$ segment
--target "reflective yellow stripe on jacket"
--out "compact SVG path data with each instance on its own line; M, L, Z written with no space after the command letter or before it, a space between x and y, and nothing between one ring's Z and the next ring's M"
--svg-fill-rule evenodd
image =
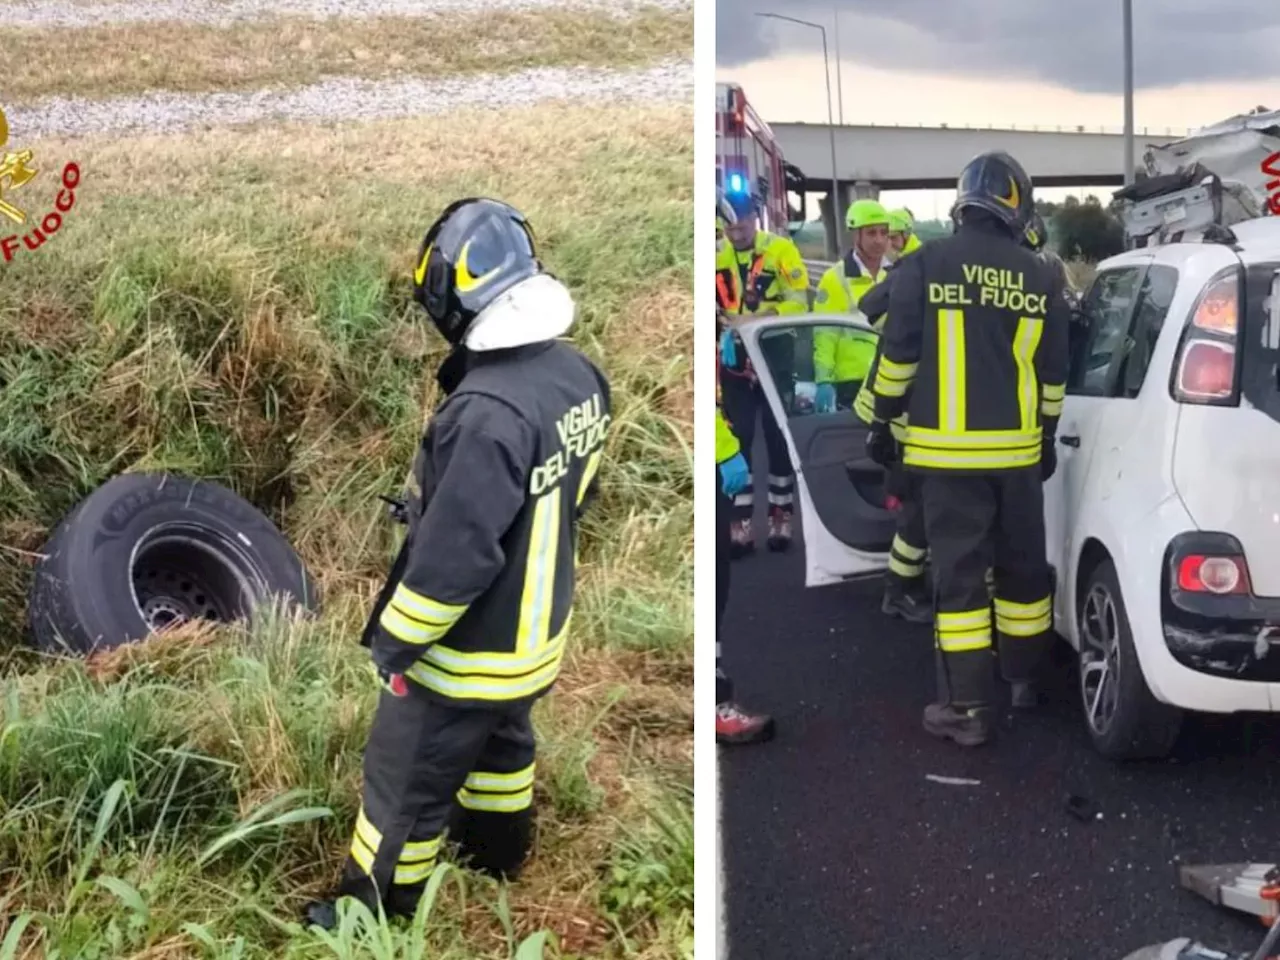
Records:
M1034 367L1034 358L1043 329L1043 318L1021 318L1013 342L1019 410L1019 428L1001 430L976 430L968 428L966 403L969 389L965 337L965 318L962 311L944 309L937 312L938 374L938 428L908 425L903 457L905 465L939 469L985 470L1033 466L1040 461L1042 435L1040 418L1041 398ZM916 365L882 364L877 374L875 391L887 396L901 396L915 375Z
M429 643L420 659L405 672L407 677L444 697L463 700L500 701L519 699L541 692L557 679L567 636L568 618L557 636L550 636L561 528L562 490L558 487L540 497L535 505L518 620L515 648L512 652L464 652L449 647L443 638L449 625L431 624L428 641L407 641ZM381 624L401 640L406 637L390 628L386 612ZM388 611L403 592L412 593L402 584L397 590ZM453 607L455 621L465 611L465 607ZM442 611L447 605L437 604L431 610ZM580 485L579 502L585 493L585 485Z
M538 651L530 654L460 652L439 644L429 647L423 657L406 672L407 676L423 686L443 696L458 699L500 702L534 695L552 684L557 677L564 651L568 625L567 620L565 628Z

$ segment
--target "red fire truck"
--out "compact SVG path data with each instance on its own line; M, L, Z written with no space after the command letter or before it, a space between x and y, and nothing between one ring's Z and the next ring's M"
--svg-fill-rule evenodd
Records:
M803 174L784 159L779 145L768 125L751 107L740 85L720 82L717 86L717 186L729 194L754 193L760 201L762 229L784 235L792 234L803 225L803 215L800 199L803 195ZM794 207L789 196L792 191L798 195Z

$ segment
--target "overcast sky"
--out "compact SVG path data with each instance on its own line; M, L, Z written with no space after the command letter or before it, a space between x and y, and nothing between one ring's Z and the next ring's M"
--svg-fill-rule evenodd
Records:
M825 122L828 116L820 34L811 28L754 16L767 10L824 24L835 61L834 11L839 8L840 88L845 123L1088 126L1119 130L1123 123L1122 18L1119 0L717 0L717 78L741 83L754 106L767 120ZM1135 124L1154 133L1202 126L1261 105L1280 110L1280 0L1134 0ZM944 194L913 194L905 199L933 199L949 202Z

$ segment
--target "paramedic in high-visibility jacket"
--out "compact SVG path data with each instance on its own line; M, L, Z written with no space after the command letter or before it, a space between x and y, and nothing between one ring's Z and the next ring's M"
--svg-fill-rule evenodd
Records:
M445 398L434 413L418 449L408 486L406 538L363 635L383 686L365 753L362 802L338 896L353 896L392 915L412 915L439 855L445 829L472 867L500 877L516 877L530 849L536 756L530 709L556 681L566 647L574 589L579 517L593 495L610 418L610 388L602 372L562 338L573 324L575 305L567 289L540 266L531 229L519 211L492 199L465 199L448 207L424 237L414 278L415 297L453 349L436 374ZM308 907L308 920L323 927L334 923L334 901L317 901Z
M775 551L786 550L791 544L794 501L794 472L786 444L750 363L731 328L737 319L753 316L804 314L808 309L808 271L793 240L759 229L758 199L746 194L726 194L724 199L733 221L723 223L725 242L719 247L716 260L717 313L728 329L723 333L722 355L734 354L736 363L723 365L722 391L725 413L734 426L749 465L752 457L757 417L762 425L768 460L768 547ZM749 473L747 486L733 497L733 519L730 533L732 555L739 558L754 551L754 487ZM785 390L792 378L795 336L789 329L762 338L761 346L775 383Z
M889 234L890 256L896 261L918 249L923 244L914 232L914 219L910 210L905 207L889 211Z
M1034 209L1031 179L1011 156L998 152L979 155L962 170L952 216L958 227L953 235L932 241L899 263L892 284L881 357L873 385L876 424L867 443L870 456L881 463L892 461L894 446L888 423L903 412L909 413L901 463L918 476L934 578L936 640L940 659L940 698L923 712L926 731L965 746L979 746L994 734L993 632L998 635L1000 670L1012 686L1015 706L1035 705L1034 680L1050 642L1052 625L1051 575L1047 561L1042 483L1056 469L1055 437L1065 391L1069 314L1059 276L1024 245L1024 232ZM993 590L986 583L987 569L993 569Z
M818 285L814 307L815 313L849 313L857 311L863 294L886 278L889 216L884 207L874 199L858 199L851 204L846 214L846 225L852 235L852 243L846 255L825 271ZM851 407L870 367L876 348L876 336L844 327L820 327L813 332L813 375L816 386L815 412L821 414Z

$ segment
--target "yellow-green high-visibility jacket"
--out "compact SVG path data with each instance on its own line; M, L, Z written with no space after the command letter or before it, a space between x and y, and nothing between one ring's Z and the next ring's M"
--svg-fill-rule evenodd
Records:
M875 353L876 337L861 332L838 327L818 327L814 333L814 382L826 383L865 380ZM818 313L851 313L857 309L863 295L887 276L884 266L873 278L855 255L851 252L825 272L819 283L814 309Z
M877 333L883 333L894 274L891 268L885 281L872 287L860 300L860 308ZM855 398L853 408L856 414L864 423L871 425L875 419L874 413L875 401L871 386L874 381L881 354L880 347L883 339L878 337L874 357L866 376ZM905 413L890 421L890 429L893 436L900 441L905 441L908 420Z
M920 248L923 245L918 236L913 233L908 235L902 251L896 255L898 260Z
M726 241L718 250L716 261L718 306L723 312L734 315L754 314L771 307L780 315L805 313L808 309L808 273L797 247L791 239L759 230L751 250L739 251Z
M721 410L717 406L716 413L716 435L715 458L718 465L730 459L740 452L740 443L732 431Z

